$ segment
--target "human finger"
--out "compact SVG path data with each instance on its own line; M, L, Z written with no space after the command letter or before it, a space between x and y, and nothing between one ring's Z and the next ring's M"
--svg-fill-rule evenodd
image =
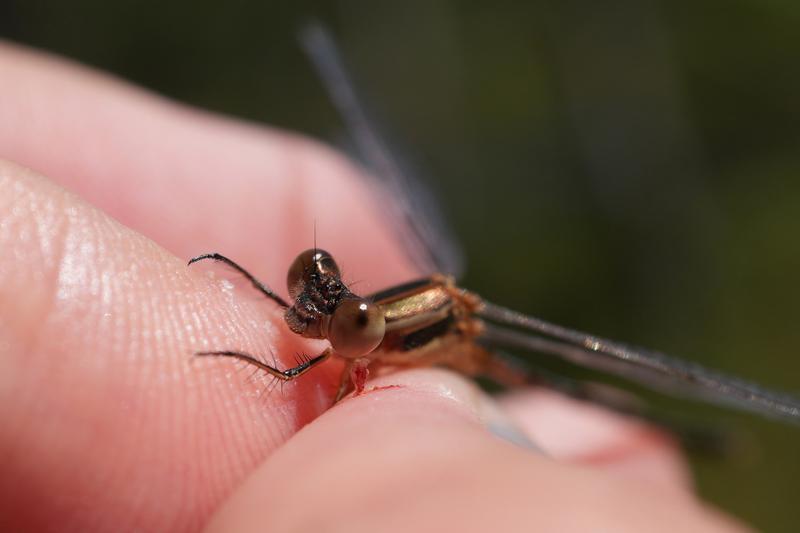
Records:
M496 408L485 406L488 401L475 387L445 372L414 371L380 378L366 395L346 400L302 430L260 466L217 513L206 531L395 531L606 531L741 531L740 525L698 502L690 492L667 489L649 480L615 476L601 470L559 462L530 446L497 437L514 431L497 431Z
M562 462L586 466L616 475L648 480L683 492L692 486L691 472L677 440L665 430L630 416L623 416L587 402L576 400L543 388L521 390L502 398L501 405L517 423L523 433L529 438L537 442L548 455Z
M80 65L11 44L0 45L0 78L8 80L0 104L0 157L34 169L180 257L187 258L206 252L222 252L268 281L283 295L286 267L301 250L317 245L334 253L349 281L361 281L360 290L369 292L413 276L412 267L393 238L392 231L356 167L333 150L301 136L222 117L184 106Z
M114 530L122 528L177 531L198 529L218 504L264 458L330 405L339 371L335 362L314 370L301 380L264 394L267 384L259 374L253 384L229 362L193 359L193 351L233 347L270 359L273 352L279 367L293 366L292 353L321 348L282 332L281 311L258 301L239 298L220 282L186 268L186 263L45 179L21 167L5 162L0 166L0 353L0 521L7 530Z

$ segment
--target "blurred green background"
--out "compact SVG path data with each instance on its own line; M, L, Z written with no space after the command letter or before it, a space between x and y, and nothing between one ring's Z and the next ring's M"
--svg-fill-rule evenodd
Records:
M361 88L383 123L409 152L441 199L469 260L465 285L502 303L563 324L677 354L786 390L800 390L800 284L800 58L800 3L782 0L624 1L474 2L167 2L76 0L69 2L6 0L0 4L0 35L85 62L192 105L333 139L342 126L295 42L296 29L312 15L334 28ZM800 429L682 402L665 402L667 409L735 426L751 443L726 462L693 458L701 494L765 531L796 531L799 523Z

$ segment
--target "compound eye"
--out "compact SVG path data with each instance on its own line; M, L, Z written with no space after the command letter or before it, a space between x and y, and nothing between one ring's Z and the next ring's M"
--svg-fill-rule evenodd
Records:
M331 254L323 250L316 249L316 254L313 255L313 259L316 269L319 274L340 277L340 271L338 266Z
M358 358L371 352L380 344L384 337L386 324L383 312L378 306L363 299L346 299L335 310L331 318L328 333L328 338L333 348L339 355L349 358Z
M337 277L340 276L339 268L332 256L326 251L319 249L308 249L298 255L290 267L287 276L287 285L291 299L294 299L303 289L304 284L309 281L311 274L330 275Z

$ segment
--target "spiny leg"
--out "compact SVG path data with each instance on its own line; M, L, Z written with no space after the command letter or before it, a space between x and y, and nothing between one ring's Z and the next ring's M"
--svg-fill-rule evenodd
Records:
M193 258L188 262L187 266L202 260L209 259L221 262L231 267L246 277L255 288L284 308L289 307L288 303L284 300L267 286L258 280L245 269L230 259L218 253L208 253Z
M219 351L195 352L195 356L217 356L234 358L243 361L264 371L281 381L290 381L304 374L327 359L331 355L332 351L329 347L319 355L315 357L305 360L296 366L285 370L280 370L277 368L269 365L246 353L233 351Z

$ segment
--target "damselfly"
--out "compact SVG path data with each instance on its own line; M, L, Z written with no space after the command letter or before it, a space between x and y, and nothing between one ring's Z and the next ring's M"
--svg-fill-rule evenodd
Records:
M347 361L336 398L338 402L352 386L356 393L363 392L369 369L440 365L474 376L485 375L504 384L518 379L517 373L491 347L548 353L576 364L611 373L661 391L689 395L712 403L723 404L768 416L800 422L800 400L663 354L633 347L554 324L495 305L456 285L453 276L458 273L458 255L453 248L442 247L441 225L407 198L413 185L401 171L368 120L343 67L333 41L324 30L314 25L303 33L303 43L339 111L344 118L369 169L381 178L392 192L394 214L413 260L423 271L441 272L364 297L354 294L341 279L339 269L331 254L315 247L300 254L289 269L287 284L292 302L286 301L229 258L213 253L193 258L189 264L206 259L223 262L245 276L255 287L285 310L285 320L291 331L304 337L329 340L330 346L314 357L306 358L294 367L282 370L251 354L228 350L200 352L196 355L231 357L249 363L282 381L295 380L333 356Z

